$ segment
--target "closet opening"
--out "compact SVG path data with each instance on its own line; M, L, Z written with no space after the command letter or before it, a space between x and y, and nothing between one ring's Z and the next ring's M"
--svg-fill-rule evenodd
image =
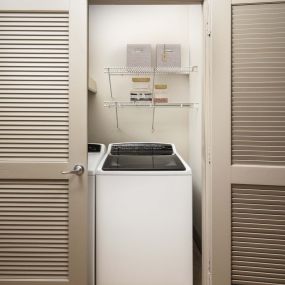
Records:
M91 85L88 98L88 141L105 144L124 142L152 142L173 143L182 157L190 166L192 170L193 188L193 226L194 248L194 284L201 284L202 195L203 187L203 107L204 31L203 7L200 1L180 1L179 5L173 5L178 1L164 1L163 6L159 0L155 5L147 5L145 1L135 3L145 5L132 5L133 3L125 1L117 5L110 3L94 1L89 7L89 81ZM132 67L128 57L131 48L150 48L151 58L144 58L151 61L150 66ZM159 49L165 50L178 47L180 63L172 68L158 68L160 61ZM148 100L147 94L143 93L144 99L138 103L136 89L145 88L157 99Z

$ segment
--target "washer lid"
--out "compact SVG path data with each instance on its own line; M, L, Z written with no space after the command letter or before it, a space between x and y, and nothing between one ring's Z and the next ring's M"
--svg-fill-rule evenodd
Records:
M184 165L181 161L177 155L173 154L174 155L108 155L102 167L103 171L185 171L186 169Z

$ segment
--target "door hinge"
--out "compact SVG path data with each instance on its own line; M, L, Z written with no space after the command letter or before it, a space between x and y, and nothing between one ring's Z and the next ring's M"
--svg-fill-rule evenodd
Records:
M212 283L212 276L211 272L208 272L208 278L207 283L208 281L207 285L211 285Z
M209 21L207 21L206 26L206 33L208 37L211 37L211 27L209 23Z
M211 262L209 258L208 265L208 274L207 285L211 285L212 283L212 277L211 266Z
M211 153L209 150L207 156L208 164L211 165L211 159L212 161L211 157Z
M206 35L209 37L211 37L212 32L211 19L211 8L210 4L211 6L210 0L209 0L205 2L205 6L206 16L205 14L206 24L205 22Z

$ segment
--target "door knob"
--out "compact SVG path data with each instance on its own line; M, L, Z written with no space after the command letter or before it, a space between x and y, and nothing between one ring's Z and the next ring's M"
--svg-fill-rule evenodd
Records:
M84 168L82 165L75 165L73 169L69 171L63 171L60 173L65 174L74 174L79 176L83 174L85 169Z

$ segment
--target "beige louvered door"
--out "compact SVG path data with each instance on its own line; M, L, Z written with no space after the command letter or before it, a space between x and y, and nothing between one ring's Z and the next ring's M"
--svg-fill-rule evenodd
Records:
M212 59L212 70L213 74L211 103L212 109L212 157L209 168L211 172L212 192L212 247L210 268L212 285L285 285L285 279L285 1L266 1L241 0L225 1L215 0L213 4Z
M87 122L86 118L87 102L87 1L81 0L0 0L0 285L86 285L87 237L87 172L80 176L75 174L63 174L60 172L72 170L75 165L82 165L86 170L87 164Z

